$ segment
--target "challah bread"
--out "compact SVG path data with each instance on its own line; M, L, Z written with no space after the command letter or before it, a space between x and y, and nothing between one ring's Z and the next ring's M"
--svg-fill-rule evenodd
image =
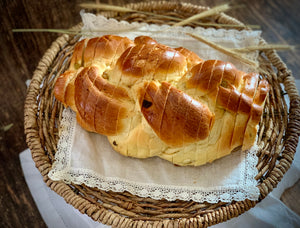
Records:
M202 60L193 52L181 47L174 49L158 43L150 37L141 36L132 41L125 37L106 35L106 36L82 40L75 47L69 69L57 78L54 90L55 97L65 105L71 107L76 113L77 122L86 130L106 135L114 149L125 156L143 158L158 156L180 166L191 165L196 166L204 164L229 154L236 148L249 149L254 144L257 132L257 126L261 117L265 100L269 89L268 82L255 73L246 73L238 70L230 63L217 60Z

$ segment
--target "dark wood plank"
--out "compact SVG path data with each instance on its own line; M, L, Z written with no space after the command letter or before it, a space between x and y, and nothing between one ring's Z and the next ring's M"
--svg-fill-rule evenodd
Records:
M53 33L12 33L10 29L17 28L68 28L80 22L78 2L86 2L79 0L75 1L57 0L49 1L5 0L0 2L1 27L0 44L1 53L0 58L0 75L2 83L0 83L0 173L2 177L0 185L0 227L46 227L36 207L25 182L19 162L19 153L27 147L23 131L23 109L26 92L25 81L31 77L41 57L58 35ZM300 44L300 18L298 14L299 0L281 1L238 0L234 3L246 5L245 7L229 11L228 14L233 16L245 23L262 25L263 36L269 43L277 43ZM300 54L298 50L294 52L279 52L281 56L297 78L299 78ZM202 1L190 0L191 3L213 6L225 2L222 0ZM293 203L293 198L288 200L283 196L283 201L292 206L295 210L299 210L299 204ZM130 1L115 0L102 1L117 4ZM4 127L10 124L14 125L5 132ZM300 192L296 186L294 197Z
M261 26L262 33L262 37L269 43L282 44L299 45L300 41L300 19L298 15L298 9L300 5L300 2L296 0L282 1L270 1L266 0L260 1L252 1L243 0L239 1L233 1L239 4L243 4L245 7L240 8L233 11L228 14L240 19L243 22L249 24L255 24ZM296 50L292 51L278 51L279 55L293 73L294 77L300 79L299 70L300 50L299 46Z
M0 70L1 81L0 88L0 152L0 171L2 178L0 185L0 211L2 212L0 216L0 227L46 227L36 207L29 191L26 185L19 162L19 153L27 147L24 134L23 117L23 109L26 92L26 88L25 81L31 78L37 64L44 53L58 36L58 34L50 33L12 33L10 29L17 28L69 28L80 21L80 17L78 13L80 9L76 6L76 2L55 0L56 1L27 1L14 0L10 1L1 1L1 23L2 31L0 39L0 46L1 50L0 61L1 65ZM2 128L10 124L14 124L9 130L5 131Z

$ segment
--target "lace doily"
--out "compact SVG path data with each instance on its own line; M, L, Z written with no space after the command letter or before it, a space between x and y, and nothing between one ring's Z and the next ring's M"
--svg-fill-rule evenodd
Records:
M157 199L175 200L176 199L215 203L219 201L228 202L234 200L239 201L247 199L258 200L259 190L256 186L258 182L253 178L257 175L256 163L257 165L256 145L250 151L240 152L235 152L212 163L197 167L178 167L160 158L136 159L123 156L113 150L105 136L87 132L78 125L76 121L75 113L69 109L65 109L60 127L60 138L58 144L58 149L52 169L49 173L49 177L53 180L62 180L67 183L82 184L104 190L111 190L117 192L127 191L135 195ZM86 33L89 31L102 30L97 33L92 32L92 36L100 36L106 34L116 34L133 38L140 35L148 35L160 42L172 46L182 46L194 51L203 59L218 59L231 62L244 71L249 71L248 66L240 63L233 59L184 34L186 32L190 32L204 36L212 41L227 47L241 47L259 44L260 31L245 31L205 29L201 28L193 29L188 27L171 29L166 25L162 26L123 22L119 22L115 20L89 14L82 13L84 25L82 30ZM257 58L257 53L249 53L247 57L253 60Z

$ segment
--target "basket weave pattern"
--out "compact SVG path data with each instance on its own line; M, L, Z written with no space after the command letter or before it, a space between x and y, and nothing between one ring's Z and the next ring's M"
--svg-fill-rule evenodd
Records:
M28 91L25 103L25 132L28 145L31 150L33 159L48 186L81 212L86 214L95 220L116 227L205 227L226 221L243 213L253 207L264 198L275 188L291 165L298 142L300 129L300 100L292 74L273 50L260 52L259 59L262 77L266 77L272 87L265 106L264 114L259 127L258 142L260 149L257 153L259 160L257 167L259 172L256 178L259 182L260 198L258 202L248 200L228 203L220 202L215 204L176 200L171 202L166 200L157 200L139 197L126 192L119 193L110 191L104 191L82 185L66 184L62 182L55 182L48 178L48 174L52 166L57 149L58 133L63 107L55 98L53 94L53 88L57 77L68 68L70 58L75 44L79 37L63 35L55 41L42 58L35 71ZM185 18L203 11L208 8L187 4L160 2L153 3L140 3L127 5L128 7L141 11L153 11L160 15L176 16ZM103 12L103 16L112 17L122 20L161 24L173 24L177 22L169 19L153 17L140 13L127 13ZM212 22L216 23L242 25L242 23L222 13L210 18ZM284 96L289 96L290 102L288 111ZM266 43L262 39L261 44ZM80 28L81 24L75 27Z

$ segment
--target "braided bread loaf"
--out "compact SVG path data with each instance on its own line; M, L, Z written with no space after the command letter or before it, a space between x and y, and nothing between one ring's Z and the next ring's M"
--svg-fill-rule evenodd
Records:
M201 165L229 154L236 148L248 149L254 144L257 132L257 127L263 111L263 107L269 88L267 81L259 78L259 74L253 73L248 74L238 70L231 63L214 60L203 61L193 52L181 47L174 49L158 43L149 37L141 36L132 41L125 37L108 35L101 37L82 40L75 47L69 69L57 78L54 90L55 97L65 105L71 107L76 113L78 123L86 130L99 133L107 136L113 148L120 153L127 156L142 158L157 156L182 166L189 165Z

